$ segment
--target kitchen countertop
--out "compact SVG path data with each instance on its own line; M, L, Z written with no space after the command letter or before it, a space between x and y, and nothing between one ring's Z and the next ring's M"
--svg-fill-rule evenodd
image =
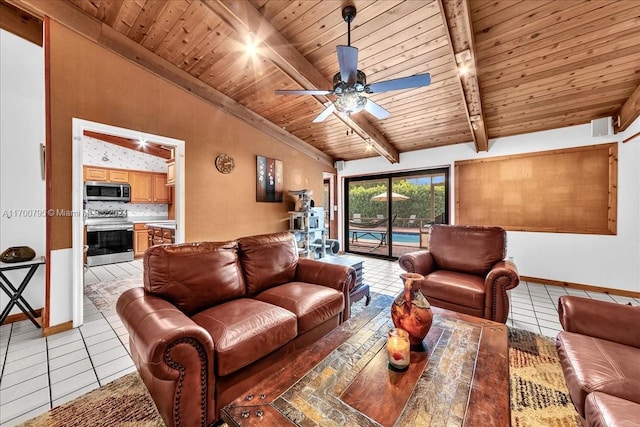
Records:
M153 222L149 222L147 223L148 227L160 228L167 229L175 230L176 229L176 225L175 220L164 220L166 221Z
M167 222L171 222L175 223L175 220L170 220L166 217L158 216L135 216L131 217L126 218L133 223L146 223Z

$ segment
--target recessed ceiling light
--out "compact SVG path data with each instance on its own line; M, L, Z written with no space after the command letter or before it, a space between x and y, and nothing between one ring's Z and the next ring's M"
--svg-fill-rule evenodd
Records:
M246 39L246 49L247 53L251 56L255 56L257 53L258 43L253 35L249 35Z

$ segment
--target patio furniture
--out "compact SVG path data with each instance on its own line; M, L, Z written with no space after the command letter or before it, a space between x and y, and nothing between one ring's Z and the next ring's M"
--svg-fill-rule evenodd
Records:
M416 224L416 219L417 215L415 214L411 214L405 225L405 227L414 227Z
M377 246L372 249L376 249L387 244L387 232L388 228L387 225L388 218L382 218L380 219L373 220L366 222L354 223L353 221L349 221L350 226L349 231L351 234L351 243L358 242L359 238L368 236L379 242ZM397 214L392 217L392 222L396 220Z

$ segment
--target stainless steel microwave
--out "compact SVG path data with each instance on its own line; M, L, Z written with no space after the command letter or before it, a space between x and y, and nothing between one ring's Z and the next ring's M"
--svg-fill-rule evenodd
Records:
M129 184L125 183L111 183L105 182L85 181L84 194L85 201L109 201L130 202L131 189Z

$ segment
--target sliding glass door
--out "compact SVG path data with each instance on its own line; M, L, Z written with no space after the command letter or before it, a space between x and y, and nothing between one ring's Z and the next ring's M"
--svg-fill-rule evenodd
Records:
M348 251L368 253L374 252L380 254L386 250L389 231L389 205L386 195L389 187L387 179L346 179L347 211L345 244Z
M396 258L405 253L427 247L430 225L434 223L448 223L448 168L419 171L364 177L345 178L346 209L345 228L345 249L349 252L374 255L389 258Z

